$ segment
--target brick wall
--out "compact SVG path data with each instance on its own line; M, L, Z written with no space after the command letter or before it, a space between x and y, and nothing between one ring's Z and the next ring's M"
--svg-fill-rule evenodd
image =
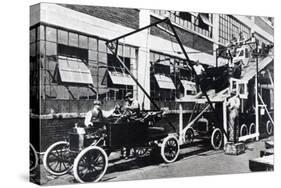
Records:
M67 133L71 131L75 123L83 123L84 119L82 118L67 118L63 119L44 119L40 120L41 134L41 148L40 146L41 152L46 151L47 148L52 144L58 141L63 141L68 135Z
M95 17L99 18L118 24L135 29L139 29L139 10L136 9L122 8L106 7L96 6L76 5L66 4L59 4L62 6L81 12Z
M51 108L54 113L84 113L88 111L92 108L94 99L84 100L81 99L77 100L73 100L53 99L47 99L43 100L43 98L40 103L40 114L48 114L51 112ZM123 103L123 101L115 100L106 101L102 100L102 109L107 110L113 109L116 104L122 105Z
M178 35L182 43L186 46L200 51L205 52L211 55L213 55L213 42L210 41L198 35L192 33L180 28L175 28ZM157 36L158 36L164 39L174 41L172 42L177 42L175 38L164 31L156 27L152 27L151 30L151 34ZM151 23L158 21L158 19L153 17L151 17ZM170 30L171 29L167 28L166 24L159 24L162 26Z

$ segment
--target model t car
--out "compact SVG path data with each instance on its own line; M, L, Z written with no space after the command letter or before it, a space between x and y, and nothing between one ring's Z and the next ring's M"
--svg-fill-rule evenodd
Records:
M168 163L173 162L176 160L179 153L179 146L178 139L173 135L168 134L162 127L155 127L155 122L163 116L163 111L147 111L141 113L140 118L128 121L117 122L115 117L102 122L97 122L91 127L83 127L76 124L72 131L70 132L66 141L60 141L55 143L48 148L44 156L43 162L44 166L49 173L59 176L65 174L73 169L75 179L79 182L95 182L100 180L106 172L108 165L108 157L111 152L119 150L125 147L134 148L136 157L141 157L145 155L148 150L157 151L163 160Z

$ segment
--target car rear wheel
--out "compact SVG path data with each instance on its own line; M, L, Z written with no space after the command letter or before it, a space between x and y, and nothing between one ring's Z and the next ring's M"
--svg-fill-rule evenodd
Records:
M185 133L184 135L185 143L186 144L188 144L193 143L194 137L194 132L192 128L188 128Z
M240 127L240 131L239 134L240 132L240 136L244 136L248 135L248 130L246 124L242 124L242 126Z
M179 144L177 138L175 136L169 135L171 136L167 136L163 141L161 145L161 156L163 160L167 163L169 163L174 162L177 158L179 154Z
M273 131L273 125L269 119L266 124L266 131L268 135L272 135Z
M220 149L222 145L223 137L221 130L219 128L215 128L217 129L214 129L211 135L211 145L213 149L218 150Z

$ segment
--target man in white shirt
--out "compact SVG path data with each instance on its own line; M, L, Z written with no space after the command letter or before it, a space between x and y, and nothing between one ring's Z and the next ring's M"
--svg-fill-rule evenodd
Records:
M195 63L195 65L193 67L195 72L197 76L196 83L197 81L197 91L198 93L200 89L198 88L201 88L201 82L204 78L205 70L203 66L199 63L199 61L198 59Z

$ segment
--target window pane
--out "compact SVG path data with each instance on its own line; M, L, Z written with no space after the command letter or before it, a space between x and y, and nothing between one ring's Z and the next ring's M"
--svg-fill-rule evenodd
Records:
M99 56L98 62L99 61L100 62L107 63L107 54L105 53L101 53L100 51Z
M46 40L54 42L56 42L57 37L56 33L56 29L48 27L46 27Z
M30 55L31 57L35 57L36 49L36 44L34 43L32 44L30 44Z
M37 28L37 40L45 40L45 32L44 27L45 26L41 25Z
M36 38L36 28L32 29L30 31L30 43L31 43L35 42Z
M68 43L68 33L67 32L62 30L58 30L58 43L59 43L67 45Z
M81 35L79 35L79 47L84 48L88 48L88 37Z
M69 44L70 46L74 46L78 47L78 34L73 33L69 33Z
M119 56L123 56L123 45L118 45L118 54Z
M97 51L97 40L93 38L89 38L89 48L90 50L94 50Z
M124 57L129 57L130 59L130 47L126 46L125 45L124 52Z
M97 68L98 64L98 62L96 61L89 60L88 63L89 61L89 66L95 68Z
M106 48L105 41L99 40L99 45L98 49L99 47L98 51L102 52L106 52Z
M46 55L49 56L53 56L57 55L57 44L52 42L46 42Z
M89 55L88 56L89 60L93 60L97 61L97 58L98 52L90 50L88 50L89 52L88 51Z

